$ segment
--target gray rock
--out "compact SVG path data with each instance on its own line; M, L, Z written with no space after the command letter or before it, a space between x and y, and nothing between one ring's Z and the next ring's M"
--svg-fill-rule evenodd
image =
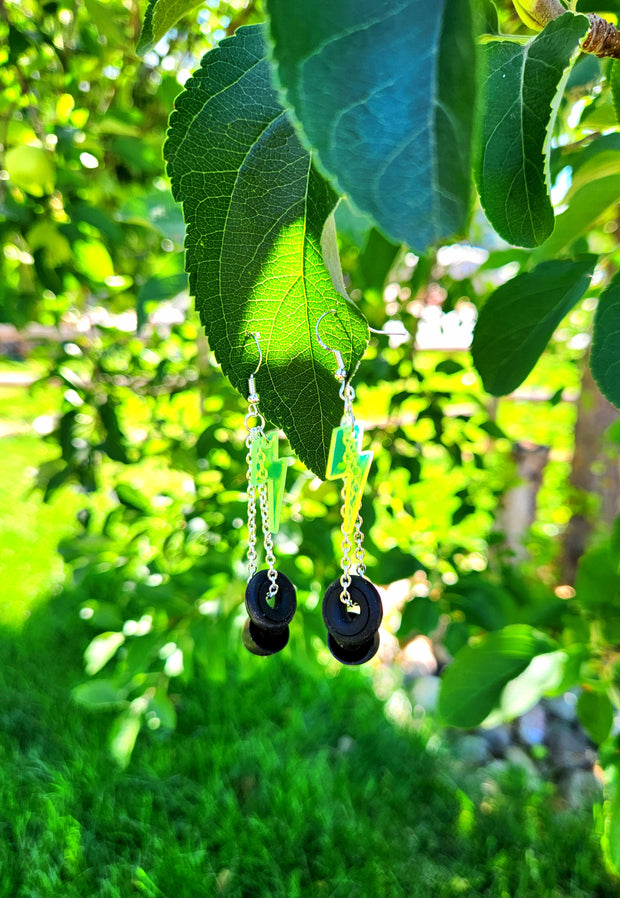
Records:
M486 741L492 755L496 758L500 758L504 757L506 751L511 742L511 732L509 726L505 725L501 725L490 729L481 729L480 733Z
M535 745L542 744L545 740L547 725L547 717L544 709L542 705L538 704L525 713L518 721L517 725L517 729L520 740L527 745Z
M572 769L562 777L558 785L560 793L569 805L574 808L581 808L589 806L602 799L602 785L591 770L581 769Z
M558 769L567 769L591 766L595 759L595 754L584 732L571 726L566 722L559 719L553 719L549 723L546 742L549 749L550 760Z
M535 788L539 786L541 781L541 777L535 763L521 747L514 745L510 745L506 751L505 756L510 765L520 768L525 772L528 784L531 788Z
M456 744L456 753L458 758L465 764L469 766L480 766L485 764L489 761L491 757L488 745L484 737L476 734L468 734L461 737Z
M504 774L509 767L509 762L505 759L494 758L494 759L490 761L486 768L487 773L492 779L492 784L494 788L493 792L497 791L497 786L495 781L499 780ZM491 782L488 782L488 786L491 786Z
M411 699L413 706L419 705L428 713L434 713L437 706L440 684L440 678L432 675L425 675L416 680L411 690Z
M577 721L577 709L576 711L577 695L573 692L568 692L563 695L544 700L544 704L547 710L549 715L553 716L570 723Z

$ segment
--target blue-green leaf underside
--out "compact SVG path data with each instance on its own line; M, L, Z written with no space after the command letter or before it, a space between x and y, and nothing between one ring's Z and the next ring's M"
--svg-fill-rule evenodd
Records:
M187 13L204 2L204 0L150 0L145 13L141 31L136 51L139 55L143 55L155 46L176 23Z
M587 290L596 262L597 256L587 256L577 260L558 260L542 263L531 272L519 275L499 287L489 298L481 312L475 327L472 348L473 361L482 378L485 389L496 396L510 393L522 383L534 367L557 326Z
M208 53L176 103L164 151L175 197L182 202L186 226L186 267L190 277L190 287L214 353L235 387L247 397L249 376L257 366L257 348L249 333L259 332L263 363L256 380L264 416L285 431L294 450L311 470L324 477L330 436L342 413L334 356L319 346L314 330L321 313L336 309L320 326L323 341L341 351L349 371L365 351L368 335L367 323L345 296L338 265L332 214L338 197L313 167L310 154L302 147L271 83L262 26L247 26Z
M475 54L468 0L438 0L429 4L413 0L377 0L369 4L333 0L318 13L315 0L268 0L272 49L280 83L308 144L316 149L321 166L341 192L362 211L372 216L383 232L394 241L407 243L417 251L464 229L470 205L470 152L475 89Z
M554 228L554 217L547 184L545 154L554 117L554 103L566 69L588 27L587 18L567 13L546 26L541 33L524 45L508 41L495 41L483 46L481 55L483 60L478 147L475 174L482 206L489 221L498 234L512 244L530 247L542 244Z
M593 340L591 349L590 364L593 375L601 391L611 403L620 409L620 272L613 277L605 291L601 294L594 318Z

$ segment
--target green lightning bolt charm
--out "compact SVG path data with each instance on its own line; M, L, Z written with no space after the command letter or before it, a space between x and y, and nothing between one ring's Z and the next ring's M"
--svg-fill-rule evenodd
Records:
M295 461L290 457L279 459L278 433L274 432L268 435L260 434L253 441L250 450L250 484L256 487L267 482L267 488L269 523L269 529L272 534L278 533L285 488L287 467Z
M343 528L348 533L352 533L361 503L364 489L368 476L373 456L373 451L361 451L363 431L360 425L356 424L352 427L341 426L333 430L327 465L326 478L330 480L344 478L345 490L343 517Z

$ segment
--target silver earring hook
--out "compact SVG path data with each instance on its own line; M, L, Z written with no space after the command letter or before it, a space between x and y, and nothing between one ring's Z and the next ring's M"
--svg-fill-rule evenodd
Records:
M262 352L259 341L260 336L261 336L259 332L248 332L245 337L243 347L247 341L249 337L253 337L255 341L259 355L259 359L258 364L254 372L249 376L254 377L258 372L262 364L263 359Z
M248 377L248 391L249 395L248 398L250 402L254 401L258 401L258 396L254 379L262 364L263 358L262 352L259 341L260 336L260 332L250 332L246 334L243 345L244 347L249 337L253 337L257 347L259 355L258 365L252 374Z
M316 323L315 329L317 340L322 348L333 353L337 361L338 369L335 375L338 380L343 381L346 379L347 372L341 352L326 345L319 335L319 325L323 318L330 314L338 315L336 309L329 309L320 316Z

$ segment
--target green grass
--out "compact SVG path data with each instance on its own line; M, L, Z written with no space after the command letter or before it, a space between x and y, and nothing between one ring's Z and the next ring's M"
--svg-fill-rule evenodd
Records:
M92 633L77 615L87 595L62 585L63 569L54 550L59 536L71 532L76 508L66 492L48 507L35 495L24 498L30 481L24 469L49 456L49 449L28 433L0 440L4 476L0 485L0 572L5 588L0 635L0 894L6 898L124 898L142 896L173 898L368 898L490 896L494 898L604 898L618 895L617 883L605 874L589 810L567 812L550 785L531 792L519 771L509 771L496 780L485 771L464 778L446 749L391 724L363 672L345 669L336 678L296 665L291 649L271 659L248 659L243 668L232 668L225 684L197 680L177 688L178 730L142 732L127 771L114 767L106 748L111 716L91 715L70 703L71 688L84 680L81 657ZM28 422L34 412L16 402L11 418ZM106 572L98 582L104 592Z
M81 677L78 659L86 638L73 624L81 596L65 593L34 613L19 641L3 638L0 686L4 700L0 716L0 895L7 896L197 896L361 896L570 896L617 895L617 887L604 875L587 812L567 814L558 808L551 787L531 793L516 770L490 789L460 791L446 754L431 755L418 735L394 729L364 678L349 670L334 679L312 677L281 656L259 663L251 680L232 675L226 685L196 682L179 697L179 728L175 734L142 734L127 772L112 767L105 748L108 718L84 714L68 704L68 691Z

